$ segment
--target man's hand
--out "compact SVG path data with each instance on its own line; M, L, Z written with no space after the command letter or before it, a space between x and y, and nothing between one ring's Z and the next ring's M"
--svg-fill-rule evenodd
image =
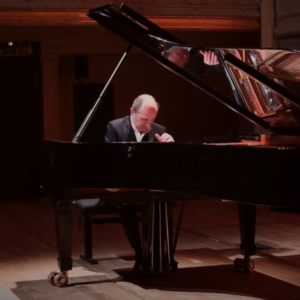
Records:
M218 58L217 57L215 53L211 51L201 50L198 52L203 55L204 61L205 64L210 65L215 65L219 64Z
M160 136L159 134L155 134L155 136L158 140L160 142L174 142L174 140L172 136L166 133L164 133Z

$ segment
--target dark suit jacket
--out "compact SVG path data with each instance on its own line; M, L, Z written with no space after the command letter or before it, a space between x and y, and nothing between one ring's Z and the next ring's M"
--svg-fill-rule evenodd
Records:
M105 141L108 142L127 142L136 141L136 139L133 128L132 128L130 120L130 116L125 116L127 117L117 119L109 122L107 126L107 132L105 137ZM148 142L158 141L155 137L156 133L160 135L166 132L166 128L156 123L152 123L151 126L151 130L144 136L143 141L150 141Z

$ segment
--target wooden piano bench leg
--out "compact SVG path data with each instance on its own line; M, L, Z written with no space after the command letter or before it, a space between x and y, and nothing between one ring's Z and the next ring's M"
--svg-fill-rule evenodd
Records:
M84 222L84 254L79 256L81 257L80 258L92 264L97 264L97 260L93 259L93 255L92 248L93 248L92 241L92 228L93 222L91 216L92 214L99 213L105 208L105 203L96 198L97 199L81 199L76 201L74 207L79 211L81 216L83 216Z
M86 213L87 214L83 214L84 220L84 255L80 255L80 258L90 263L91 264L98 264L97 260L93 259L92 247L92 220L90 214Z
M98 264L98 261L93 258L93 240L92 242L93 235L92 230L92 226L97 224L116 223L120 222L120 217L102 217L102 215L113 214L117 214L117 208L109 205L97 198L94 199L81 199L76 201L74 207L79 211L81 216L83 216L84 220L84 254L79 256L80 258L91 264ZM97 215L97 217L92 218L92 215Z

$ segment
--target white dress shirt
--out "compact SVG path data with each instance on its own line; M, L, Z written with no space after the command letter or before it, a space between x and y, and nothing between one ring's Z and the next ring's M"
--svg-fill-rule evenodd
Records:
M132 121L132 117L130 116L131 125L134 131L136 138L137 142L141 142L141 141L146 134L150 131L150 127L147 132L143 133L140 133L139 131L133 123Z

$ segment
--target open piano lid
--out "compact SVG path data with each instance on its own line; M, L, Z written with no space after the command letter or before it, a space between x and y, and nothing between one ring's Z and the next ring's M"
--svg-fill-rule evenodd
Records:
M295 135L300 135L300 88L300 52L295 50L279 49L241 49L219 48L210 49L202 47L196 47L185 44L169 33L123 4L118 7L112 4L89 10L88 16L96 21L105 28L111 31L148 55L169 70L175 73L210 95L248 120L274 134ZM217 87L213 87L204 81L206 76L213 76L217 73L227 79L224 81L229 84L232 97L218 91ZM201 51L213 51L218 56L219 64L212 66L206 65L203 61L203 55L198 52ZM218 86L215 81L214 86Z

